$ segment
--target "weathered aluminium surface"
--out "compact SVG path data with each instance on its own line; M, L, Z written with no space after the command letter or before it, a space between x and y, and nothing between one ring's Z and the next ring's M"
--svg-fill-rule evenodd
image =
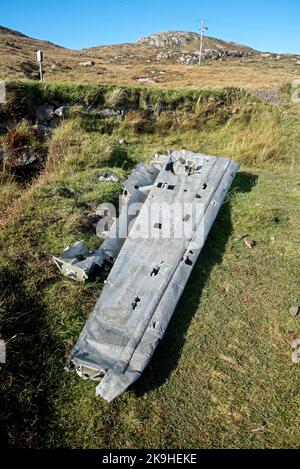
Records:
M90 253L82 242L76 243L54 260L65 275L82 280L88 278L95 266L100 269L104 261L111 262L113 266L96 304L71 354L68 369L75 369L81 377L100 381L96 388L96 394L110 402L121 394L138 379L150 360L159 342L162 338L213 223L240 165L225 158L205 155L182 150L172 152L167 155L158 155L151 165L139 165L124 184L120 217L115 220L105 240L97 251ZM136 202L143 203L138 214L128 215L128 208ZM124 230L129 220L132 225L124 237Z

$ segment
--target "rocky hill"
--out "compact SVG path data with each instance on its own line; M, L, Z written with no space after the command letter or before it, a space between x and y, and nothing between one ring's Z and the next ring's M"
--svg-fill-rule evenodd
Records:
M200 34L193 32L173 31L152 34L137 41L138 44L159 49L157 56L157 61L172 60L180 63L191 64L199 63ZM237 58L246 57L259 53L250 47L237 44L233 42L228 42L218 39L212 37L204 36L203 41L203 45L202 60L216 60L230 58Z
M0 78L25 78L38 79L39 75L36 59L36 51L42 48L44 52L44 76L46 81L79 81L99 83L114 83L152 85L171 87L207 87L238 86L246 88L276 88L299 76L300 57L259 52L249 47L204 35L202 60L204 65L202 72L195 66L199 61L199 49L200 35L194 32L174 31L156 33L131 43L91 47L80 50L71 50L44 40L35 39L0 25Z
M199 49L200 34L195 32L175 31L169 31L167 32L163 32L155 33L149 36L144 37L138 40L136 44L141 44L154 47L168 49L180 49L184 48L191 49ZM203 42L204 48L210 49L231 50L238 50L242 52L250 52L255 53L255 50L247 46L237 44L233 42L224 41L222 40L204 35L203 38Z

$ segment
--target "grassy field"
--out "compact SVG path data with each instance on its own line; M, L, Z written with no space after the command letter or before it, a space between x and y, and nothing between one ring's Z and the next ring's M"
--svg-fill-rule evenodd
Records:
M24 83L10 84L8 105L2 108L2 117L13 114L19 119L31 113L39 103L51 100L72 103L70 116L54 131L50 140L42 144L32 135L31 145L45 154L43 171L26 185L2 168L0 195L1 210L0 257L0 331L7 344L7 363L0 372L2 445L6 447L131 448L269 448L274 447L297 448L300 443L300 368L291 361L291 342L300 336L300 321L289 314L289 308L300 303L299 288L300 177L299 170L300 114L290 107L272 107L255 100L240 90L157 90L88 86ZM140 380L118 400L109 404L95 397L95 385L63 370L65 361L91 310L102 287L100 282L81 285L60 276L50 258L76 240L85 239L92 248L101 242L95 235L91 216L99 202L116 200L121 189L121 183L99 183L98 176L108 170L116 172L122 180L139 161L149 161L157 151L182 148L228 156L242 164L229 195L220 212L167 331L150 364ZM99 108L125 106L132 109L121 122L99 118ZM247 235L256 241L256 248L249 249L242 238ZM7 145L6 137L1 137L1 145ZM119 145L120 139L126 139L126 145Z

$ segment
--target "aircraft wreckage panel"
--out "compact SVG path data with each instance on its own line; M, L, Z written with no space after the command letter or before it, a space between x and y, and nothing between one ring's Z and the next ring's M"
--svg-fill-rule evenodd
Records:
M223 158L183 151L158 156L150 168L143 165L142 172L147 172L147 177L140 177L140 172L133 173L123 185L130 194L143 192L143 188L147 187L148 196L144 195L142 208L133 223L126 240L120 241L120 250L100 296L71 354L69 368L75 367L78 374L85 378L97 380L102 378L96 389L97 394L110 401L121 394L136 380L147 365L159 341L163 336L195 263L226 194L238 169L238 164ZM180 236L175 232L181 227ZM181 211L172 210L181 206ZM136 182L139 177L140 185Z

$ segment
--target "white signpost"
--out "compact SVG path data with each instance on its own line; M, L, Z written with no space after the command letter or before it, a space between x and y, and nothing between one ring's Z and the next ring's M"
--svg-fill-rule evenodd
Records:
M43 81L43 69L42 64L44 56L43 58L43 52L42 50L38 50L37 53L37 60L39 64L40 81L44 82Z

